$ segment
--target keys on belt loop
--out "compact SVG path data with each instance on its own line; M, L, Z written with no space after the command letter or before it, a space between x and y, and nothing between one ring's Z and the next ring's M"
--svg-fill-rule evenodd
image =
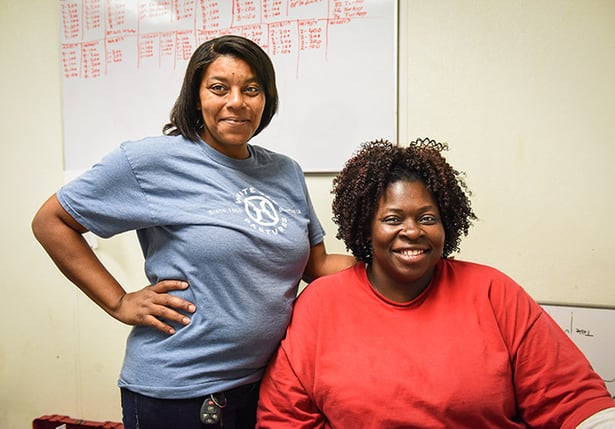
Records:
M217 393L215 394L210 394L204 401L201 407L200 414L200 419L203 424L210 424L208 425L219 424L221 428L223 426L222 415L222 410L227 406L227 400L224 393Z

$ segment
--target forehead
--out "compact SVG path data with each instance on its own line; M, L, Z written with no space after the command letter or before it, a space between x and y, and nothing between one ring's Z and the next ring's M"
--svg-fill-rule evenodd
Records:
M208 65L204 73L204 78L227 78L234 77L249 80L256 78L251 66L245 60L229 55L223 55L218 57Z
M379 201L379 208L384 209L391 207L423 206L428 205L436 206L435 200L423 182L419 181L399 180L389 184L386 188Z

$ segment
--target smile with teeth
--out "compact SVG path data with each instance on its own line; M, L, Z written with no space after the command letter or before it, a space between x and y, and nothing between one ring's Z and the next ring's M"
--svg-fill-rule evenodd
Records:
M405 256L418 256L426 252L426 250L424 249L406 249L402 250L398 250L394 252L399 253Z

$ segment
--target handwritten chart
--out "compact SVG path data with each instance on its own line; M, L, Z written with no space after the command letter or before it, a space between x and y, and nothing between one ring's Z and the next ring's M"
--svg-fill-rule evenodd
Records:
M289 155L301 163L305 171L336 172L362 141L378 138L394 139L396 134L397 1L390 0L59 0L64 125L65 171L81 171L88 168L121 142L150 135L159 135L179 91L187 63L193 50L204 41L225 34L237 34L252 39L267 51L275 65L281 107L270 126L251 142Z
M571 338L584 353L597 373L603 378L611 395L615 398L615 309L552 305L541 305L545 310Z

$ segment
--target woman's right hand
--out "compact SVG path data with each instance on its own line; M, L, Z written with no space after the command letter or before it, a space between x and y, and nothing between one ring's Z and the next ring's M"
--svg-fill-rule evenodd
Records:
M126 293L121 299L117 308L111 312L112 316L126 324L149 326L167 334L174 334L177 330L164 321L176 322L185 326L190 323L190 318L178 310L194 314L196 308L194 304L184 299L167 293L173 290L184 290L189 286L187 282L179 280L164 280L134 292Z

